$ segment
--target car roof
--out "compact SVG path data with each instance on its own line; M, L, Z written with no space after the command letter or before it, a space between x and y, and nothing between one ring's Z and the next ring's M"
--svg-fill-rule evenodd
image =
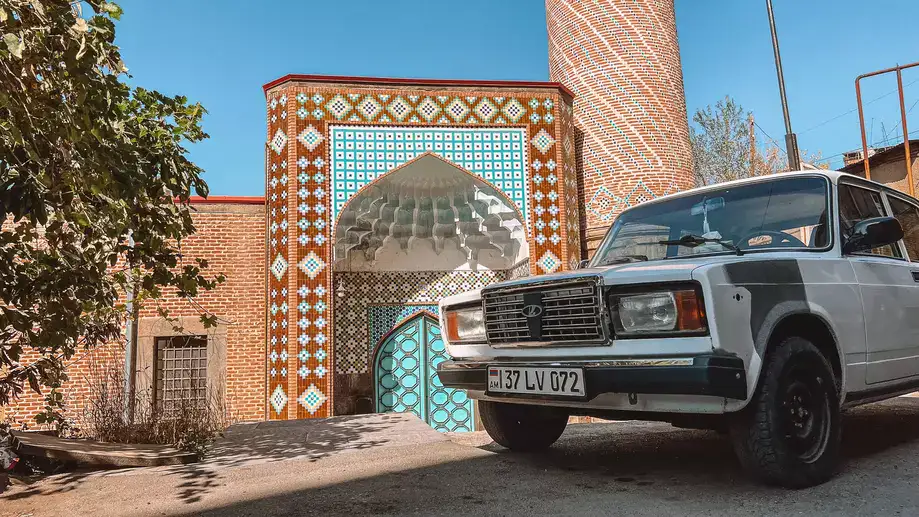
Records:
M712 191L720 190L727 187L732 187L784 178L803 177L824 177L834 184L838 183L841 178L849 179L872 187L902 196L909 197L909 195L880 183L868 180L859 176L836 170L813 169L807 170L793 171L739 179L695 188L659 197L631 207L622 212L626 212L637 206L667 201L667 200Z

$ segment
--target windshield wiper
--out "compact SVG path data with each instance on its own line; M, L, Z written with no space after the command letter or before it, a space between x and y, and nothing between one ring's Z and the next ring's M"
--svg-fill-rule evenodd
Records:
M694 248L707 243L717 243L725 248L735 252L739 256L743 254L743 251L737 246L722 239L714 238L707 238L692 234L688 234L676 240L666 240L658 241L659 244L664 245L676 245Z
M648 260L648 257L644 255L623 255L619 256L613 257L605 261L598 266L606 266L610 265L630 263L646 261Z

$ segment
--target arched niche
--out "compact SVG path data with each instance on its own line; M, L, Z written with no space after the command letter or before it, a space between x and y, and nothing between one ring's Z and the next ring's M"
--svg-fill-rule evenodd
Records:
M365 187L352 197L339 213L334 230L333 264L336 271L413 271L508 270L528 257L529 252L524 218L510 199L488 182L429 152L391 171Z

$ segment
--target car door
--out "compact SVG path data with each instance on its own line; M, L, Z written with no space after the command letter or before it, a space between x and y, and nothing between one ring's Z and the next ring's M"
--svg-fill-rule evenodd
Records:
M915 376L919 375L919 204L909 197L885 192L886 201L892 215L898 219L904 231L902 246L905 258L909 264L899 264L900 268L909 269L909 280L903 275L897 276L910 286L909 295L903 302L901 309L902 317L900 324L902 328L902 347L896 350L896 359L888 367L880 368L882 372L886 369L891 380Z
M911 358L919 338L919 284L914 280L913 273L917 266L906 259L902 242L863 252L848 255L854 270L862 300L866 332L867 348L866 383L871 384L893 381L914 375L916 371L915 359ZM891 215L882 192L867 185L840 183L838 190L841 235L843 244L852 227L859 221L870 218Z

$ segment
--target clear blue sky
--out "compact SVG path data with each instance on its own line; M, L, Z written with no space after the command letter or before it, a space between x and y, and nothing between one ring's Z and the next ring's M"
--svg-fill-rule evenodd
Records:
M212 139L191 148L192 159L204 168L213 195L260 195L264 193L263 146L265 131L263 84L289 73L468 79L548 80L544 0L314 0L259 2L232 0L161 1L121 0L125 13L117 28L117 41L136 84L200 101L209 111L204 124ZM852 113L819 127L815 126L855 108L854 79L860 73L919 60L915 23L919 18L919 2L904 0L869 2L854 0L774 0L793 126L802 149L822 152L824 158L860 146L857 113ZM676 0L677 20L689 113L729 95L753 113L764 131L782 144L784 133L764 0ZM866 120L875 141L882 140L881 122L893 140L900 139L898 97L894 93L866 106ZM866 102L896 89L895 77L868 80L863 91ZM919 67L905 74L907 108L919 100ZM919 109L917 105L907 121L915 139L919 133ZM841 166L838 156L830 163Z

